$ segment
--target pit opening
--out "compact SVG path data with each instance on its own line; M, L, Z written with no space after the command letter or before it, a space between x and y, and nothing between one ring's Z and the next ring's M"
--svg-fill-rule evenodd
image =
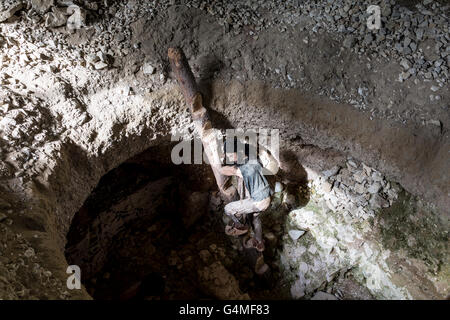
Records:
M218 194L214 176L209 165L173 165L170 156L173 143L150 148L137 156L131 158L103 176L98 184L74 217L68 234L65 255L69 265L74 264L80 266L82 273L82 283L94 299L237 299L245 298L290 299L289 286L283 279L278 264L277 252L281 241L269 241L265 256L266 263L270 264L271 272L261 276L257 275L252 268L249 256L244 251L238 240L227 237L223 231L227 221L223 214L223 204ZM282 222L288 212L279 200L274 202L272 208L277 208L279 213L276 217L268 214L263 216L265 235L281 237L284 232ZM278 219L280 223L274 223L274 219Z
M430 248L446 251L443 245L447 236L443 230L432 225L440 225L437 211L406 192L400 184L388 178L389 166L380 171L366 164L364 156L316 145L314 140L330 142L317 134L310 145L293 130L284 140L282 162L289 163L270 183L283 181L283 189L273 196L271 207L262 215L264 238L266 242L265 261L270 267L271 273L260 277L254 271L251 256L235 241L224 234L223 204L218 199L216 183L210 167L206 165L174 165L170 158L173 144L158 145L126 161L105 175L72 220L65 254L68 264L81 266L82 281L90 295L96 299L371 299L401 299L414 297L440 296L433 284L423 279L422 274L445 275L445 258ZM265 90L265 86L252 84L227 88L214 85L205 99L219 111L210 113L215 128L248 127L250 123L231 121L228 105L242 105L258 123L265 105L273 109L286 108L285 101L298 112L292 116L306 122L305 114L315 115L310 121L319 123L332 117L316 104L317 112L311 113L299 95L290 91ZM333 139L341 139L361 129L367 137L379 139L366 128L372 124L375 131L379 127L361 116L357 118L343 116L344 120L359 126L353 130L342 130L341 123L334 121ZM389 209L399 203L403 212L408 212L409 216L389 213ZM408 260L417 258L415 251L423 252L417 265L411 267ZM272 116L268 121L268 127L278 127L277 118ZM398 218L409 219L397 233ZM388 127L384 135L398 139L403 135L392 135ZM273 99L267 105L263 98L262 92ZM351 111L340 104L340 115ZM417 281L427 285L418 289ZM400 244L401 251L391 243ZM415 228L424 230L420 235ZM420 249L413 249L419 243Z
M276 190L270 208L263 213L262 218L265 244L264 259L271 269L263 275L255 273L252 253L243 247L239 239L226 236L223 229L228 221L223 212L224 205L218 194L214 177L210 165L173 165L170 156L174 144L166 144L149 148L142 153L129 159L102 177L96 187L73 218L67 237L65 255L69 265L78 265L82 271L82 283L93 298L101 300L118 299L126 300L215 299L285 299L299 298L293 295L293 283L298 280L298 269L303 267L296 261L302 253L293 238L298 228L292 220L292 212L311 206L311 198L316 191L312 190L305 170L290 153L282 155L284 159L296 162L287 176L282 173L268 178L273 190L277 182L283 181L283 190ZM323 279L314 291L334 293L339 292L342 299L373 299L371 293L361 282L356 280L351 268L342 268L330 279ZM306 231L300 238L303 243L312 243L309 251L317 240L311 232ZM315 295L311 293L303 298L310 298ZM293 241L296 247L291 247Z

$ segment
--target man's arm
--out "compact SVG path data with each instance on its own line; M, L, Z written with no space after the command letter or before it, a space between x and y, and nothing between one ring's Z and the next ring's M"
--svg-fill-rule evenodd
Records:
M223 166L220 168L220 172L222 175L229 176L235 176L242 177L242 175L238 167L232 166Z

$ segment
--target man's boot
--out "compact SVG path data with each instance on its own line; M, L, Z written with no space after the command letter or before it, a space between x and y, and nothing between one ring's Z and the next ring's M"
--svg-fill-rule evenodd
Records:
M253 248L257 250L259 252L263 252L265 249L264 241L258 241L255 237L251 237L251 238L245 240L244 243L244 247L248 248Z
M233 215L229 215L232 220L232 223L227 225L225 228L225 233L229 236L240 236L247 233L249 231L249 227L247 224L243 224L237 216Z

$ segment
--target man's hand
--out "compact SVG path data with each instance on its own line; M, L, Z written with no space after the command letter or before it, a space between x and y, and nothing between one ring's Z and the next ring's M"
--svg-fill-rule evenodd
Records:
M242 175L239 169L240 168L238 168L234 166L223 166L220 168L220 172L222 175L229 176L237 176L242 178Z

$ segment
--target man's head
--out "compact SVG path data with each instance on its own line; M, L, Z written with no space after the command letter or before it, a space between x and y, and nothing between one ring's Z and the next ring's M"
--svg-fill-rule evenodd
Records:
M225 164L245 164L249 157L250 147L248 143L244 143L240 141L235 135L231 138L226 138L224 144L224 153L225 155L224 160Z

